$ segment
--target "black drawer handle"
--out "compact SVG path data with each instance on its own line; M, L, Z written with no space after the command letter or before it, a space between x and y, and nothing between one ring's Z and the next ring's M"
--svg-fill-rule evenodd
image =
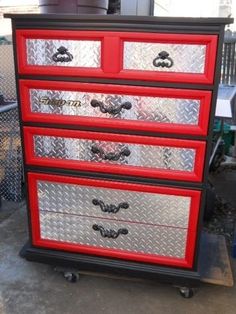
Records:
M106 154L103 149L98 147L95 145L94 144L91 148L91 152L98 155L104 160L110 160L115 161L119 160L121 156L125 156L128 157L131 153L129 149L127 148L122 149L120 152L116 153L111 152Z
M52 56L53 61L58 62L69 62L73 60L73 55L67 51L69 50L63 46L62 46L58 48L56 53Z
M128 209L129 208L129 204L126 202L119 203L117 206L113 204L106 204L102 201L97 199L93 199L92 202L95 206L100 206L100 207L103 212L112 213L117 213L121 208L126 209Z
M103 226L95 224L91 227L96 231L100 231L101 236L105 238L111 238L115 239L121 234L126 235L128 234L128 230L125 228L121 228L116 231L112 229L105 229Z
M95 99L92 99L90 103L92 107L97 108L95 107L99 107L101 112L104 113L108 113L112 115L115 115L121 112L122 109L130 110L132 108L132 104L129 102L125 102L119 106L118 107L114 107L110 106L106 107L105 106L102 102Z
M173 60L170 56L169 58L169 53L165 51L161 51L162 52L158 53L158 55L153 61L153 65L156 67L162 67L171 68L174 64Z

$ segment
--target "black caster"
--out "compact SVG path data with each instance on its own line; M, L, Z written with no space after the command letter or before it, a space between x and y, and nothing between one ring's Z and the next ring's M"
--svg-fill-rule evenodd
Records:
M180 295L184 298L192 298L194 295L194 290L193 288L185 287L180 287L179 290Z
M62 274L63 276L68 282L75 283L78 281L80 276L78 271L77 269L73 269L62 267L54 267L54 271L55 271Z
M66 271L68 272L64 272L63 275L64 277L68 282L75 283L79 280L79 273L73 272L72 272Z

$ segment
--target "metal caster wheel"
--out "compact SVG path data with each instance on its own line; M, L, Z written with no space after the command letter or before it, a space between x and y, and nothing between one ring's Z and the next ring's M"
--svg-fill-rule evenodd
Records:
M186 287L183 287L179 288L179 291L180 295L184 298L192 298L194 295L194 290L191 288Z
M56 266L55 268L54 266L54 271L55 271L63 275L63 276L68 282L75 283L79 280L79 271L77 269L71 268L60 267Z
M64 272L63 277L64 275L64 277L68 282L75 283L79 280L79 274L74 272Z

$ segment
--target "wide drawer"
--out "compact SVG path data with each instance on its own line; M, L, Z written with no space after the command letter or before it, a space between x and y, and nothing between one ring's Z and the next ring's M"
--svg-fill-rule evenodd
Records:
M94 180L78 178L72 178L65 176L44 175L43 179L31 181L31 188L37 196L39 210L44 211L91 217L97 218L97 217L109 219L133 222L176 227L183 228L189 228L189 224L190 216L197 216L200 199L200 191L186 190L177 188L157 187L153 187L140 185L112 182L100 180Z
M22 74L36 74L74 76L88 76L140 80L145 80L212 84L214 75L217 41L217 35L175 34L151 33L112 32L94 31L82 31L54 30L49 32L48 30L16 30L19 72Z
M196 228L198 221L198 214L200 198L200 192L196 191L180 189L107 181L55 175L28 173L28 179L30 191L29 195L31 212L33 244L40 246L92 254L104 255L121 258L129 259L180 266L191 267L194 253L195 243ZM109 187L121 191L122 194L124 190L142 192L142 190L159 195L163 193L170 194L191 196L191 208L188 225L175 227L161 224L149 224L144 221L136 222L138 221L119 220L109 218L109 212L106 217L87 216L70 211L70 213L61 211L60 201L67 207L66 197L71 197L67 193L69 189L63 189L64 199L60 198L58 193L53 193L49 186L51 183L60 185L65 181L72 190L74 185L83 186L96 186L100 189ZM48 201L48 205L42 201L46 194L52 194ZM147 215L151 215L147 208L141 208ZM44 190L42 190L42 184L46 184ZM84 198L86 198L86 191L84 191ZM83 196L79 194L74 197L80 197ZM133 208L133 211L141 209ZM81 205L77 204L77 208ZM156 205L158 212L158 205Z
M206 135L208 131L208 124L211 99L211 91L162 88L158 88L104 84L66 82L29 80L20 80L20 89L23 120L28 121L92 126L125 129L130 130L173 133L176 134L191 134Z
M149 137L117 134L100 133L69 130L48 128L24 127L24 134L27 164L83 170L142 176L157 178L193 181L201 181L205 154L205 142L201 141L182 140L166 138Z

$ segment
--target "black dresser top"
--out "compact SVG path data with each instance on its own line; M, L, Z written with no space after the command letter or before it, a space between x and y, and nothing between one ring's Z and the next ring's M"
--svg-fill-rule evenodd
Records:
M42 28L51 29L55 28L60 29L88 29L107 30L140 31L138 30L147 31L155 31L162 30L192 32L215 32L219 31L220 27L224 27L224 25L233 23L233 18L201 18L179 17L164 17L142 16L130 16L108 15L73 15L67 14L63 15L59 14L4 14L4 18L11 18L17 28Z

